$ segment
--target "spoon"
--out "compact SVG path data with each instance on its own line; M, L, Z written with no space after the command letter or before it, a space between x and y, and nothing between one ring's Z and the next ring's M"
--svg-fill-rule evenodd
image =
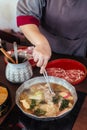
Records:
M18 56L17 47L17 43L15 42L13 43L14 49L14 53L16 61L16 64L18 64Z
M45 69L43 75L49 88L50 93L53 95L55 95L54 91L53 90L50 85L49 80L49 78L46 70Z

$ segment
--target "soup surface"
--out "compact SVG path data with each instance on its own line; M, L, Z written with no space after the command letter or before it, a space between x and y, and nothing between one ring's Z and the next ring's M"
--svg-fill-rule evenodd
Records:
M19 100L19 104L22 109L26 112L37 116L40 117L54 117L60 115L61 115L67 112L71 109L72 109L74 101L73 97L69 90L67 89L63 86L58 84L52 83L50 83L51 86L55 94L51 94L49 90L48 85L45 83L40 83L36 84L32 86L28 89L23 90L20 95Z

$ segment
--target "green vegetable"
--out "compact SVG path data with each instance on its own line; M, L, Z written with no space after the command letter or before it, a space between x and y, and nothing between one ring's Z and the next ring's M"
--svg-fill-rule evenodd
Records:
M60 101L62 97L60 96L54 96L52 99L52 100L54 104L58 104L59 100Z
M55 96L55 98L54 96L52 100L54 104L57 104L58 102L58 97Z
M33 99L31 100L30 109L33 109L36 105L36 100Z
M63 99L61 105L59 109L61 111L68 107L69 101L70 100Z
M34 112L35 115L40 116L45 115L46 111L45 111L41 109L37 108Z

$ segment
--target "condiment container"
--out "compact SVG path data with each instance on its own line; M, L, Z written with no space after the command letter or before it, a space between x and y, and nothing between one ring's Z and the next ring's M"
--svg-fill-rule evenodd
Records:
M33 74L32 67L28 60L26 59L25 61L25 57L20 57L22 56L19 57L18 55L18 64L15 64L11 63L8 59L8 62L6 66L6 72L5 70L6 79L11 82L14 83L21 83L31 78Z

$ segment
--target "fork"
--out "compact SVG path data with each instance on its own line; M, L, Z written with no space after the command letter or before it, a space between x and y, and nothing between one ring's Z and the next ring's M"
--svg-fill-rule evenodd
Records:
M43 75L45 79L48 86L49 90L52 95L56 95L55 94L51 86L50 87L49 79L46 69L45 69L43 73Z

